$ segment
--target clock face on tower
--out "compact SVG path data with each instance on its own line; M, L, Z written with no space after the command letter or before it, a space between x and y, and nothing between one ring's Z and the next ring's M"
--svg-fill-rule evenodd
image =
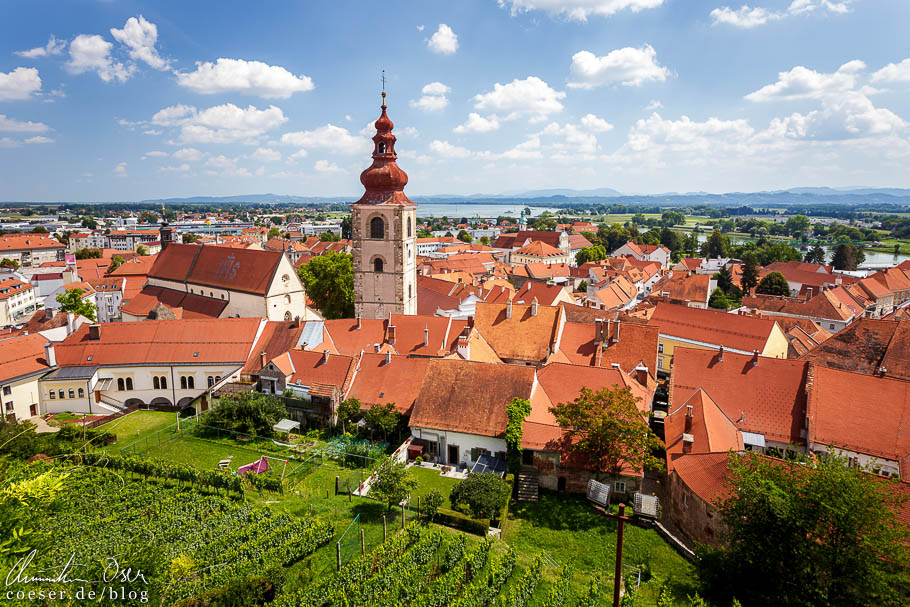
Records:
M409 200L403 190L408 181L408 175L397 165L396 138L392 133L394 125L388 116L384 90L380 117L375 123L374 147L371 166L362 172L360 180L365 190L363 195L352 207L352 226L355 304L355 314L362 318L387 318L389 314L416 314L416 204Z

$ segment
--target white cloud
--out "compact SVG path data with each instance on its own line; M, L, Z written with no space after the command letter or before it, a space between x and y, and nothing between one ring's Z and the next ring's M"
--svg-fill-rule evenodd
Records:
M335 163L331 163L326 160L319 160L315 162L314 167L315 170L322 173L343 173L347 171L339 167Z
M8 101L25 100L31 97L32 93L39 91L41 88L41 81L38 70L33 68L18 67L8 73L4 73L0 72L0 101Z
M896 64L892 62L871 75L871 82L895 83L902 82L910 82L910 57Z
M677 121L664 119L657 113L653 113L648 119L639 119L630 130L626 146L635 152L667 150L681 152L709 151L713 146L726 145L744 145L755 132L745 119L731 120L724 120L712 117L703 122L694 121L684 115Z
M47 44L43 47L38 47L23 51L17 51L16 54L23 57L30 58L36 58L62 54L67 44L65 40L57 40L54 35L51 35Z
M446 141L435 140L430 143L429 148L431 152L439 156L444 156L450 158L466 158L471 156L472 152L466 148L452 145Z
M201 160L204 154L199 150L195 148L181 148L173 153L173 157L179 160L193 162Z
M45 124L40 122L24 121L20 121L10 118L3 114L0 114L0 132L32 132L39 133L48 131L49 127Z
M247 168L237 166L237 158L230 158L223 155L209 158L204 165L210 169L206 172L211 175L216 175L232 177L241 177L250 176L251 174Z
M648 81L664 82L670 74L670 71L657 63L655 49L647 44L639 48L627 47L611 51L607 55L599 57L588 51L581 51L572 56L571 74L568 86L574 88L590 89L607 84L619 83L626 86L640 86Z
M113 172L116 176L121 177L128 177L127 170L126 171L127 163L125 162L119 162L115 167Z
M103 81L108 82L115 80L122 82L127 80L134 73L135 65L125 65L119 62L114 62L110 55L113 44L104 40L100 35L92 35L80 34L71 42L69 51L70 59L64 66L70 73L79 74L89 71L95 71Z
M304 149L301 149L296 152L290 155L288 159L289 162L296 159L303 158L308 156L308 152Z
M474 132L481 133L493 131L499 129L500 123L495 115L491 115L487 117L483 117L476 113L470 112L466 122L454 128L454 132L459 133L467 133Z
M210 62L198 63L195 72L177 72L177 84L200 94L242 93L267 98L289 98L293 93L312 90L314 86L312 79L304 75L296 76L281 66L274 66L258 61L249 61L238 59L219 58L215 63Z
M281 137L281 143L307 149L323 149L346 155L354 155L368 153L372 146L368 138L351 134L347 129L330 124L308 131L301 131L286 133Z
M425 95L416 100L410 100L409 104L412 108L427 112L439 111L447 107L449 102L446 96L442 95Z
M624 10L635 12L660 6L664 0L498 0L499 7L509 6L513 15L532 10L542 10L554 15L563 15L570 19L584 21L591 15L607 17Z
M0 149L9 149L19 147L21 146L21 143L18 141L8 137L0 137Z
M425 26L421 24L421 25L416 26L416 29L419 31L423 31L425 27Z
M34 136L24 140L24 144L41 144L52 143L56 140L43 136Z
M539 159L543 157L541 150L542 147L539 135L535 134L530 136L523 142L506 151L500 155L503 158L511 160L528 160Z
M796 66L788 71L779 73L777 82L767 85L756 91L745 96L746 100L757 102L778 100L815 99L851 90L856 86L858 73L865 68L865 63L855 60L844 64L835 73L820 73L802 66Z
M428 48L433 52L441 54L453 54L457 51L458 45L457 36L451 28L445 24L439 24L437 31L433 35L427 42Z
M613 125L608 122L607 121L592 114L587 114L580 119L580 124L588 130L592 132L607 132L613 129Z
M169 61L162 58L155 47L157 40L157 26L147 20L140 14L138 17L130 17L125 23L123 29L110 28L110 31L115 40L128 47L130 57L134 60L143 62L157 70L165 70L169 68Z
M645 107L645 111L649 111L649 112L663 108L663 104L658 100L653 100Z
M191 168L189 164L184 163L179 165L167 166L160 167L158 170L161 172L188 172Z
M492 91L476 95L474 99L476 109L505 116L506 121L523 116L530 116L534 119L545 119L548 114L562 111L563 107L559 100L565 98L566 93L554 90L543 80L534 75L523 80L514 79L511 83L505 84L495 83Z
M767 23L771 21L778 21L789 17L817 12L819 13L826 12L841 14L848 13L851 0L845 0L841 2L834 2L830 0L793 0L786 10L777 11L760 7L751 7L746 4L735 10L727 6L716 8L710 12L714 25L727 25L744 29L750 29Z
M774 120L768 130L773 134L794 139L801 139L827 141L856 138L884 136L898 133L907 127L907 123L887 108L876 108L867 96L856 90L823 99L821 109L811 111L805 114L795 113L788 117Z
M448 86L443 83L437 81L426 84L421 90L422 94L427 95L444 95L450 93L452 89Z
M419 130L412 126L408 126L401 129L401 133L407 136L412 138L416 138L420 136Z
M157 158L168 157L169 155L167 152L154 150L146 153L140 159L145 160L149 158Z
M194 106L182 105L171 106L158 111L152 118L151 123L156 126L180 127L177 143L228 143L253 140L287 121L281 109L275 106L260 110L251 105L246 108L241 108L231 103L227 103L199 111Z
M249 156L252 158L264 162L273 162L281 160L282 156L281 152L268 148L258 148Z

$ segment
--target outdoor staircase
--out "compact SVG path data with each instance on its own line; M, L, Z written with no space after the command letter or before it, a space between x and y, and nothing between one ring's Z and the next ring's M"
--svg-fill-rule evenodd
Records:
M522 466L519 472L517 483L517 500L527 502L537 502L539 490L539 472L534 466Z

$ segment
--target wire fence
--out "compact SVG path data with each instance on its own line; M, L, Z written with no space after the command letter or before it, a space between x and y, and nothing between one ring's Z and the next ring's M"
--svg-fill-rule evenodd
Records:
M337 565L339 569L357 555L360 554L363 548L361 531L360 514L358 513L342 534L337 542L336 548L337 552Z

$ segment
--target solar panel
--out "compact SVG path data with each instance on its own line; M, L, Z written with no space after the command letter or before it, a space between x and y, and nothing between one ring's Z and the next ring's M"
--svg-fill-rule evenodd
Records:
M472 473L491 473L496 474L501 477L504 475L507 469L507 465L505 461L486 454L481 454L473 466L471 470Z

